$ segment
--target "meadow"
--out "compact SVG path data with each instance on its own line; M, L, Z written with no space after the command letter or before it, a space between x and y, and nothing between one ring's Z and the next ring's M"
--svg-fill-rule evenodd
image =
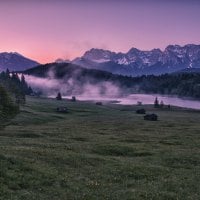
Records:
M173 107L169 109L155 109L152 105L138 106L134 105L130 106L110 104L97 105L93 102L72 102L64 100L60 101L45 98L27 97L27 104L21 107L21 112L13 119L5 124L1 124L0 128L0 199L5 200L50 200L119 200L184 200L195 200L200 199L200 111ZM148 113L157 113L159 121L145 121L142 115L138 115L135 111L141 107L145 108ZM68 113L56 113L57 106L66 106L70 109Z

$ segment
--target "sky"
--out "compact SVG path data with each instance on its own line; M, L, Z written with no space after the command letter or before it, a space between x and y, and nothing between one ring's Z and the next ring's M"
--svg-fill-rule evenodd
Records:
M200 27L199 23L200 15L200 0L0 0L0 52L17 52L25 56L42 63L52 62L59 58L71 60L84 54L84 52L92 48L102 48L117 52L126 52L133 47L143 50L150 50L154 48L159 48L163 50L168 44L176 44L183 45L192 43L196 44L200 44Z

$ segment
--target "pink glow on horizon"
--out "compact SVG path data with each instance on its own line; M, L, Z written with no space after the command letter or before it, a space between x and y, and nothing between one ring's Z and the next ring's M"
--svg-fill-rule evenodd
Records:
M159 48L163 49L170 44L177 44L184 45L190 43L200 44L200 28L199 24L200 12L200 1L194 0L187 1L183 0L166 1L156 0L123 0L116 1L112 0L106 1L78 0L74 1L66 0L48 1L40 0L32 0L28 1L22 0L1 0L0 5L0 52L9 51L14 51L38 61L42 63L51 62L58 58L71 59L82 55L83 53L91 48L102 48L118 52L127 52L132 46L144 50L149 50L155 48Z

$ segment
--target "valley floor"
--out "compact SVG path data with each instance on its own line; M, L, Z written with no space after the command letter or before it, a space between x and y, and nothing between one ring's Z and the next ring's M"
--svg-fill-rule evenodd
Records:
M151 106L143 106L149 113L157 113L160 119L156 122L144 121L143 116L135 113L139 106L126 106L109 104L100 106L90 102L72 102L28 97L26 105L21 108L21 113L6 126L0 130L0 199L5 200L38 200L42 199L49 200L93 199L104 200L130 199L141 200L157 199L162 200L173 199L188 200L200 199L200 111L175 108L168 110L156 110ZM63 114L55 112L57 106L65 106L69 107L69 113Z

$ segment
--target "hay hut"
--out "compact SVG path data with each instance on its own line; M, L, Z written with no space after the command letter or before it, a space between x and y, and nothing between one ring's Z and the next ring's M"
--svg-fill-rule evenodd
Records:
M96 102L96 105L102 105L102 102Z
M155 114L148 114L144 116L144 120L153 121L157 121L158 120L158 116Z

